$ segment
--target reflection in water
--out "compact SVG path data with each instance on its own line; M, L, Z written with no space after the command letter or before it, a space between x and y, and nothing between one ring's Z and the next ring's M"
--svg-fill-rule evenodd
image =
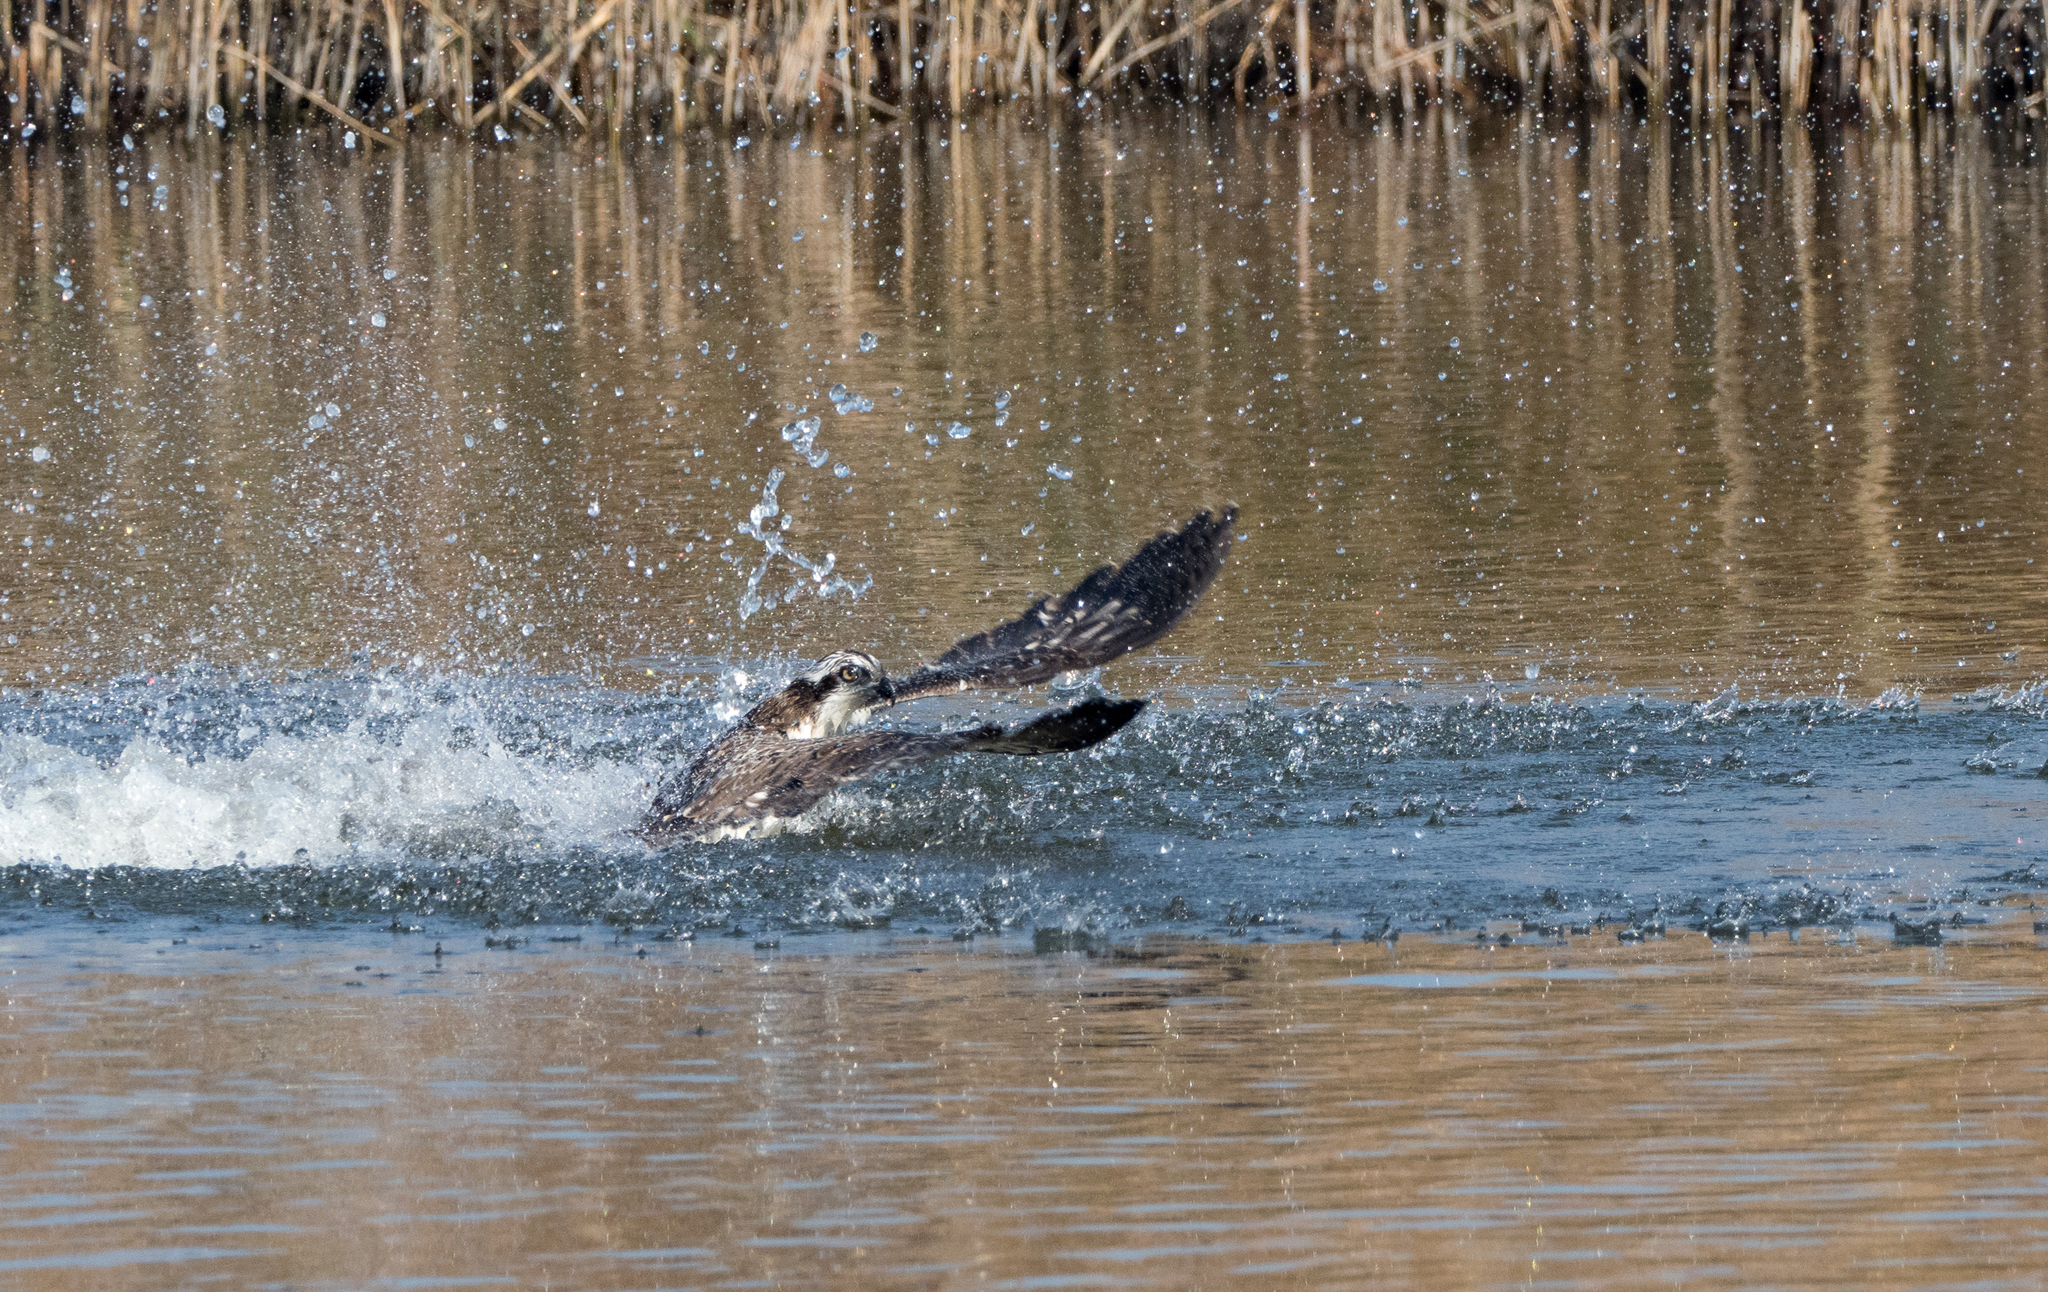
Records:
M0 972L0 1281L40 1288L182 1284L647 1286L1562 1285L2016 1282L2038 1240L2039 949L1990 908L2028 901L2047 691L2033 685L2038 579L2044 206L2033 138L1953 125L1835 138L1542 126L1504 134L1429 113L1387 130L1147 116L1021 133L1010 120L606 153L535 144L343 153L147 140L135 152L9 153L0 495L0 858ZM1247 536L1174 651L1121 663L1106 684L1168 699L1100 753L1023 769L946 765L842 798L789 838L652 856L624 839L656 777L796 657L846 643L923 657L1201 505L1240 503ZM1358 932L1474 927L1485 940L1359 944ZM1887 915L1946 928L1947 946L1851 930ZM1024 956L1026 929L1099 953ZM1958 704L1886 688L2002 686Z
M1236 500L1250 521L1209 621L1176 638L1192 681L1532 675L1570 686L1877 693L1891 685L1965 686L2029 676L2041 600L2030 478L2048 468L2026 420L2044 395L2043 198L2035 138L1949 123L1838 136L1481 125L1425 113L1385 128L1145 116L1027 132L1008 119L809 136L738 152L708 137L613 154L538 143L486 153L432 143L373 153L167 141L0 161L19 218L0 229L14 336L0 374L6 459L0 684L84 682L198 661L263 669L416 658L447 669L636 674L678 656L744 661L871 643L896 660L923 655L1200 504ZM761 563L763 613L738 613ZM804 455L785 426L820 419Z
M1512 945L1312 943L1227 948L1167 941L1100 956L1015 954L902 937L877 954L804 956L719 946L530 944L487 950L473 934L430 951L416 938L278 944L229 927L97 939L48 930L8 939L0 1114L1 1270L21 1288L180 1286L201 1279L307 1288L446 1286L455 1278L531 1287L850 1286L1634 1287L1665 1278L1711 1286L2023 1284L2039 1229L2041 952L2017 924L1956 945L1915 948L1818 929L1714 947L1696 934L1627 947L1606 934Z

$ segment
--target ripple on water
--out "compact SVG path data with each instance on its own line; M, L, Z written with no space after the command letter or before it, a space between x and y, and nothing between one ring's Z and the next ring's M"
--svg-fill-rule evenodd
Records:
M1466 929L1520 938L1609 925L1650 935L1670 923L1743 931L1875 919L1906 902L1920 921L1954 913L1947 896L2025 886L2031 853L2006 830L2028 798L2013 776L1924 775L1961 766L1989 741L2047 743L2024 707L1857 707L1834 698L1673 703L1634 697L1510 700L1368 687L1298 705L1172 693L1117 739L1083 756L1038 760L953 759L841 793L777 838L649 853L629 834L656 782L780 672L774 667L696 680L651 698L593 688L578 679L449 680L400 672L263 681L203 674L15 702L0 711L0 858L18 862L0 897L108 910L256 911L285 922L430 914L477 920L587 920L682 931L741 920L760 932L924 926L947 932L1050 925L1080 948L1103 930L1160 926L1241 938ZM904 715L909 722L1012 721L1037 705L986 696ZM1920 773L1911 796L1896 795L1902 758Z

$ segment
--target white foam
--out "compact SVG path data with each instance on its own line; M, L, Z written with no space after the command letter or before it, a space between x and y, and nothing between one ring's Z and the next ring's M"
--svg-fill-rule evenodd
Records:
M486 728L459 707L418 714L400 739L378 738L360 715L344 729L303 734L271 733L242 758L214 757L194 761L148 734L133 739L110 765L32 736L0 733L0 861L56 862L79 868L119 865L183 868L237 863L263 867L297 860L326 863L503 850L546 855L586 847L611 851L639 847L628 833L648 801L658 767L598 759L519 754L489 739Z

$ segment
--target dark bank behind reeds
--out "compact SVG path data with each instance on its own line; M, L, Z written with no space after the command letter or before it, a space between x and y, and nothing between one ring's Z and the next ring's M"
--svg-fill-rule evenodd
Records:
M175 122L188 129L319 115L383 140L420 121L471 131L514 124L612 133L930 112L956 115L997 100L1049 105L1120 96L1308 104L1334 95L1390 107L1448 100L1699 114L1844 112L1904 119L1921 110L2040 112L2044 99L2045 0L1196 0L334 0L0 0L7 111L16 139L53 128L102 131Z

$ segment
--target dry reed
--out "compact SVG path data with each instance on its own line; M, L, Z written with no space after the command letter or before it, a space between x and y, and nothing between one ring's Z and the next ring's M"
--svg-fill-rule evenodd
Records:
M15 139L52 127L103 131L176 122L191 130L242 120L336 119L380 142L423 120L463 130L565 124L584 131L660 131L704 124L782 124L806 118L963 112L993 100L1042 106L1122 95L1311 102L1347 93L1388 107L1451 100L1704 113L1802 114L1827 110L1904 118L1925 107L1977 113L2006 105L2037 114L2044 104L2045 0L1382 0L684 0L570 0L568 7L488 0L0 0L0 68Z

